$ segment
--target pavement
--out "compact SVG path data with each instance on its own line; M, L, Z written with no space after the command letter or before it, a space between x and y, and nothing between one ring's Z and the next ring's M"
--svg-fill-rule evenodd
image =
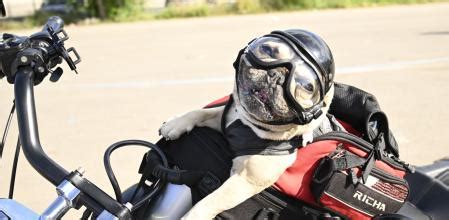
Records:
M40 136L45 150L52 158L68 170L84 167L87 178L112 195L112 190L105 174L102 162L103 152L110 144L123 139L143 139L155 142L158 138L157 129L167 118L203 106L213 100L231 93L233 84L232 80L234 72L231 65L238 51L251 39L275 29L302 28L310 30L322 36L333 50L337 68L336 81L357 86L375 95L389 118L391 128L399 141L401 157L414 165L423 165L445 156L449 156L448 138L449 132L449 77L449 3L433 4L371 8L290 12L253 15L169 20L87 26L67 26L66 30L71 38L66 45L75 46L83 58L78 75L66 70L61 80L56 85L47 81L35 88ZM37 212L42 212L56 196L54 187L36 173L21 154L16 182L15 198ZM137 171L144 149L136 147L117 151L113 156L112 164L123 189L138 180ZM17 126L14 121L0 167L0 197L7 197L10 172L17 134ZM2 80L0 84L0 119L0 126L4 125L13 97L13 87ZM80 214L74 211L65 219L76 219ZM34 33L35 29L18 32L24 35Z

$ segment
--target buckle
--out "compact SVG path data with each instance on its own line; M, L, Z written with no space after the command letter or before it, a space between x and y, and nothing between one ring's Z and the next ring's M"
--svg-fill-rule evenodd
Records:
M254 219L255 220L275 220L279 219L280 215L279 212L274 210L275 209L269 208L263 208L258 211Z

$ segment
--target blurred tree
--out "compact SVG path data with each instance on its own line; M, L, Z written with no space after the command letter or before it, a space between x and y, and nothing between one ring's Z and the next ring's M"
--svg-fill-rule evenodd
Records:
M105 19L106 17L106 10L103 3L103 0L96 0L96 8L98 13L97 13L101 19Z
M136 15L140 13L143 9L144 0L87 0L87 6L92 15L101 19L106 19L119 20L126 17L131 17Z

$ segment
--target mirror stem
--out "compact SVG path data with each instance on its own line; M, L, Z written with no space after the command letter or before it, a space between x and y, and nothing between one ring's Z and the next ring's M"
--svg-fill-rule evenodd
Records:
M6 16L6 12L5 7L3 1L4 0L0 0L0 13L2 17L5 17Z

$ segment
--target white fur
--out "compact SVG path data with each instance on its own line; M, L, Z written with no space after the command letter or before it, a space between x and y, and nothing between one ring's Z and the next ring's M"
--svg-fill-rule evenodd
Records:
M255 155L240 156L233 159L233 165L230 178L225 181L219 188L197 203L182 219L189 220L210 220L223 211L230 209L241 203L275 183L279 177L288 167L292 165L296 158L296 154L290 154L279 156Z
M177 116L168 120L168 122L164 123L159 130L160 134L167 140L175 140L179 138L183 133L187 133L191 131L195 126L202 127L204 126L212 128L219 131L221 130L220 123L221 125L221 117L223 113L224 106L219 107L206 109L201 109L192 111L180 116Z
M210 220L223 211L230 209L275 183L280 176L296 159L296 152L288 155L247 155L234 158L230 178L224 182L222 186L196 204L182 219L189 220ZM243 111L238 103L238 99L235 100L234 104L226 116L228 122L226 126L236 119L240 119L243 123L247 125L261 138L276 140L287 140L295 136L312 132L323 120L326 114L333 96L333 86L325 97L325 107L323 107L323 115L309 124L304 126L291 124L289 125L275 126L263 124L250 119ZM207 126L221 132L221 118L223 113L224 107L218 107L216 108L195 110L173 119L163 124L160 130L161 135L167 139L173 140L179 138L180 135L191 130L195 126ZM255 123L259 126L269 129L269 131L265 131L254 126Z

